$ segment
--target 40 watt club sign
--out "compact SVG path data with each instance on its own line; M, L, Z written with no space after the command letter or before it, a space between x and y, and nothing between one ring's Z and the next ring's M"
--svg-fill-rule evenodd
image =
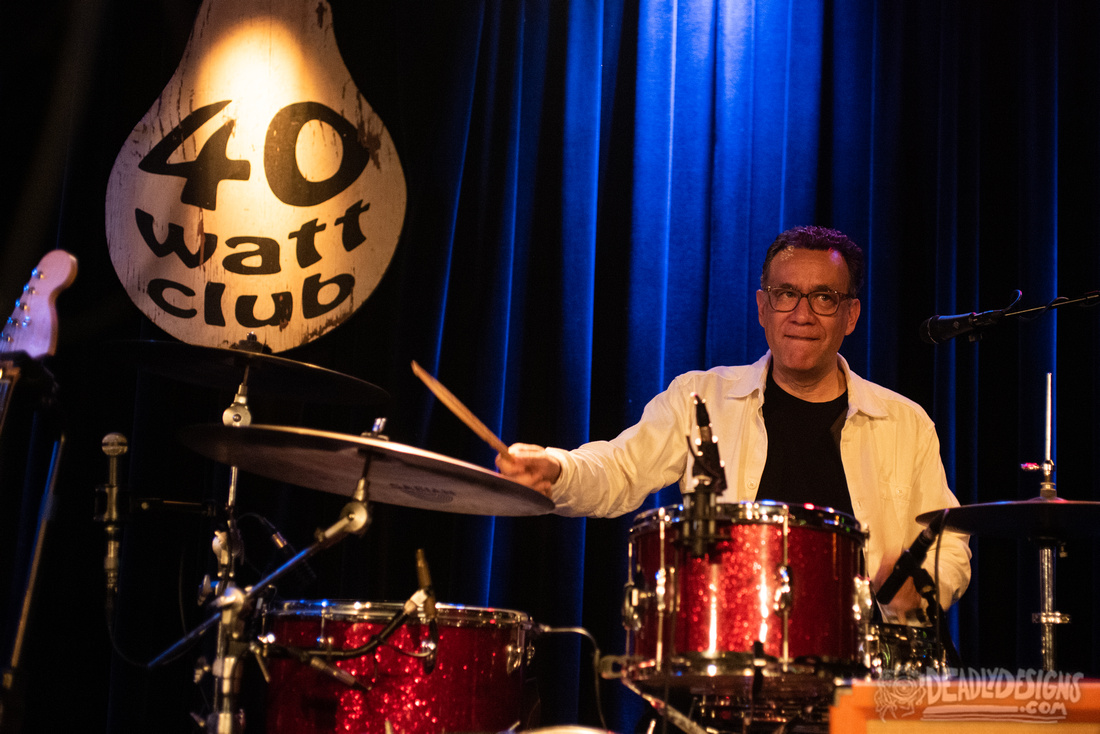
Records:
M127 140L115 162L107 190L106 229L112 262L127 292L142 312L161 328L187 343L224 347L253 332L276 353L313 340L346 320L374 290L393 256L403 223L407 191L400 162L387 130L354 85L336 47L328 4L314 0L205 0L181 64L164 91Z

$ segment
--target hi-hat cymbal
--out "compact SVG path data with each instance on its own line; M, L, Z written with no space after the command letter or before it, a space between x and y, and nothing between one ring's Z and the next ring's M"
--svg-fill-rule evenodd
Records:
M114 342L109 345L110 354L116 358L159 375L217 389L235 391L243 381L247 369L247 385L250 395L287 395L307 401L334 404L388 405L390 397L382 388L354 377L313 365L270 354L242 349L199 346L178 342L151 340Z
M184 428L179 435L184 444L208 457L259 475L304 487L342 495L352 495L368 463L369 501L462 514L511 516L545 515L555 507L550 498L481 467L427 451L384 440L295 427L253 425L244 427L217 425L199 425Z
M949 509L945 522L946 528L970 534L1001 537L1066 540L1100 536L1100 502L1075 501L1058 498L1047 499L1039 497L1021 501L1008 501L962 506ZM915 519L926 526L941 510L921 514Z

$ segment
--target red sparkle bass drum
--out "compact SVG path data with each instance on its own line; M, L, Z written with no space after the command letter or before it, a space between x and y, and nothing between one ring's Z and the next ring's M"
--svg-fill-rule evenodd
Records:
M755 695L795 699L829 694L835 677L861 673L866 665L863 650L871 608L870 587L863 570L864 534L854 517L828 509L763 501L718 505L715 531L702 557L695 557L683 541L686 520L682 507L662 508L639 514L630 532L628 580L623 619L629 633L623 676L644 689L687 689L696 694L741 697Z
M267 691L266 730L272 734L384 734L388 732L435 734L442 732L494 732L525 724L536 699L533 682L526 679L527 667L533 655L532 623L526 615L513 611L437 604L439 639L434 668L426 674L423 658L412 656L424 651L429 640L429 624L415 615L373 653L330 662L355 677L366 690L351 687L325 676L294 657L274 657L269 661L270 683ZM265 613L267 639L275 645L308 650L353 650L367 644L403 607L396 603L340 602L324 600L284 602Z

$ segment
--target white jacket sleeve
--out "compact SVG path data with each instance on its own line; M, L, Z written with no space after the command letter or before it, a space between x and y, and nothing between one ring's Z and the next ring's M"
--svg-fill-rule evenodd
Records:
M639 422L612 440L589 442L570 452L552 448L546 450L561 463L562 473L551 489L551 497L557 506L555 513L570 516L615 517L637 509L649 494L677 482L686 470L688 455L690 389L685 386L686 378L682 376L675 379L668 389L654 397L647 405Z

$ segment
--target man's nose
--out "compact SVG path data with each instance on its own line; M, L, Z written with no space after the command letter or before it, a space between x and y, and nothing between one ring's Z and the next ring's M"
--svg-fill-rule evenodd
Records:
M809 294L802 294L799 299L792 313L792 315L802 320L814 320L817 316L810 307Z

